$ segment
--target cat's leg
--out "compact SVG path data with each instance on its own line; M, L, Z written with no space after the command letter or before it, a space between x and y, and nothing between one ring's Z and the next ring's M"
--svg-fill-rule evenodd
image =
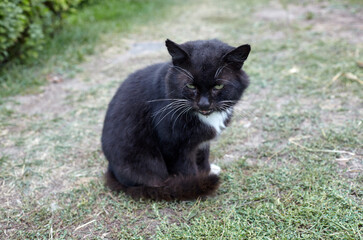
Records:
M210 151L210 147L209 143L204 143L200 145L197 151L197 160L198 170L201 172L209 172L210 170L209 155Z
M219 175L221 171L221 168L218 166L214 164L210 164L209 161L210 146L209 143L207 144L202 144L199 148L197 154L197 160L198 170L201 172L210 172L210 174L214 174Z
M168 169L170 173L170 174L175 175L185 175L183 176L192 175L197 175L198 171L198 167L196 162L196 158L195 151L193 151L185 149L180 149L178 155L176 159L174 155L171 162L170 160L169 163Z
M116 163L110 163L109 168L113 173L118 181L123 184L127 186L136 186L140 185L151 186L160 186L169 176L166 166L161 155L156 157L155 154L140 153L138 154L134 154L132 159L120 161ZM127 164L117 164L123 162L123 163L127 162Z

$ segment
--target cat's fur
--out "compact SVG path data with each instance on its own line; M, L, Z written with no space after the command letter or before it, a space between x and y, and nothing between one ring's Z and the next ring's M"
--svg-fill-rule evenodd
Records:
M216 137L227 125L231 118L234 106L241 97L249 82L246 74L241 69L250 51L250 45L243 45L237 48L232 47L218 40L198 41L187 42L179 45L167 39L166 46L172 58L172 62L156 64L140 70L130 75L121 85L109 105L104 124L102 136L102 149L109 163L108 170L106 174L106 183L112 190L121 191L135 198L148 198L156 200L188 200L212 194L219 187L219 177L210 171L209 156L209 141Z

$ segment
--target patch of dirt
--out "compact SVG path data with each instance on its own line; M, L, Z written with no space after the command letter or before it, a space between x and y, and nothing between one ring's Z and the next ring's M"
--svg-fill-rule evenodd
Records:
M331 96L331 98L323 101L320 101L319 106L321 109L320 117L322 122L327 126L331 125L344 126L350 121L357 120L361 120L363 116L363 103L358 97L350 95L347 93L343 93L338 96ZM344 100L348 98L350 100Z
M115 67L120 67L121 64L135 58L139 60L141 56L163 50L164 48L163 44L159 42L135 42L130 46L128 51L121 53L120 48L112 47L107 49L89 62L82 64L82 68L84 75L80 74L76 78L68 79L63 79L59 76L56 78L63 81L56 81L43 87L41 93L22 96L17 96L13 99L17 104L12 103L10 107L16 111L29 115L38 114L50 114L54 117L70 110L72 107L65 101L67 96L71 95L75 91L84 92L99 83L100 80L107 78L107 71L114 70ZM92 78L92 82L83 81L87 77Z
M340 157L336 158L335 161L339 167L342 171L343 176L350 178L355 178L363 174L363 152L359 153L355 153L357 154L353 156L348 154L341 154Z
M325 2L318 3L314 2L301 4L288 4L285 8L277 2L272 2L269 6L255 13L255 17L263 21L274 22L281 24L287 27L292 26L299 26L306 29L311 32L321 33L325 36L332 38L341 38L353 43L363 43L363 10L359 9L355 12L340 8L331 6ZM283 37L283 33L281 29L280 36Z
M17 96L15 99L18 104L12 107L14 110L28 115L49 113L55 116L63 113L72 108L65 103L65 99L71 92L75 90L84 91L88 89L87 85L77 79L68 79L58 83L53 83L46 86L42 88L42 93L34 95Z

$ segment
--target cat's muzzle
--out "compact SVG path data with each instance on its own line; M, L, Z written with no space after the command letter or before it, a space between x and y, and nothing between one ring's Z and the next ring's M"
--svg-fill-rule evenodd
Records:
M204 115L208 115L212 113L214 111L210 109L211 110L198 110L198 112Z

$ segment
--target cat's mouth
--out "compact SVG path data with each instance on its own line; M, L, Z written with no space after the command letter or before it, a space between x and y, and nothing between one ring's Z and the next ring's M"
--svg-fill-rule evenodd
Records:
M198 110L198 112L204 115L208 115L212 113L214 111L212 110Z

